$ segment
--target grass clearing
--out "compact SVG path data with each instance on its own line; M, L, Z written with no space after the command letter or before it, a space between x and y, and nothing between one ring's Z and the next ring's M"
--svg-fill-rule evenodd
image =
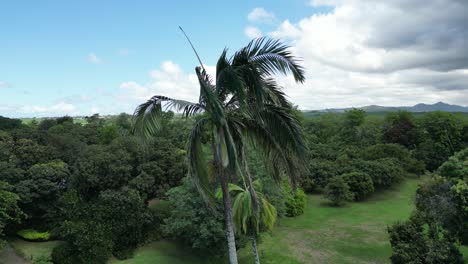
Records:
M391 190L380 193L368 200L357 203L351 203L341 208L331 207L323 197L319 195L308 196L308 203L304 215L294 218L282 218L273 232L262 235L259 251L263 263L274 264L331 263L343 264L360 263L390 263L391 248L388 239L387 226L396 222L406 220L415 206L413 201L416 189L421 179L408 179ZM110 260L109 264L139 264L160 263L183 264L208 264L227 263L227 260L197 256L192 250L183 248L172 242L162 240L142 246L135 253L133 258L122 261L114 259ZM24 253L25 256L38 256L50 253L53 247L60 243L55 241L34 243L20 240L15 240L10 242L14 248ZM254 263L250 245L239 251L239 263ZM462 252L466 257L468 254L468 247L461 247Z
M45 256L50 256L52 249L56 246L62 242L60 241L35 242L30 242L23 240L19 239L9 240L9 244L14 248L18 255L28 260L33 261L40 257Z

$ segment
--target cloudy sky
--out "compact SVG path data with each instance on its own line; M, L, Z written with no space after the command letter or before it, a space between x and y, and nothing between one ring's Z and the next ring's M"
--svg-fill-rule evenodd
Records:
M233 51L245 45L250 39L262 36L279 38L290 44L295 53L302 58L307 74L307 81L299 86L285 76L277 76L292 101L303 109L315 109L371 105L410 105L442 101L453 104L468 105L468 17L468 0L301 0L189 1L84 1L7 1L0 2L0 115L15 117L105 114L132 112L136 105L153 95L158 94L196 101L198 86L193 70L197 62L178 27L180 24L189 33L205 64L211 69L223 48L227 47Z

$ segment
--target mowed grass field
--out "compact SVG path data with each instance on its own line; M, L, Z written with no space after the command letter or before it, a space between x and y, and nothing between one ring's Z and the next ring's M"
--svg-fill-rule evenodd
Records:
M304 215L294 218L285 218L280 220L272 233L263 235L259 249L262 263L279 264L320 263L390 263L391 248L388 241L387 226L397 221L407 220L414 207L413 199L420 179L408 179L399 185L390 190L377 194L369 200L358 203L351 203L341 208L331 207L321 195L312 195L308 197L308 204ZM121 261L113 259L108 262L115 264L143 264L156 263L187 264L204 264L227 263L227 260L197 256L192 250L185 249L169 241L158 241L139 248L132 259ZM239 251L239 262L243 264L254 263L250 245L246 247ZM21 247L23 252L28 252L26 245L31 242L26 242L19 244L13 242L13 247ZM463 246L462 251L467 257L468 248ZM37 243L33 251L37 251L37 246L43 243Z
M263 263L287 264L306 263L388 263L391 252L386 229L388 225L400 220L404 220L408 218L414 206L413 201L416 189L420 180L414 179L409 179L392 190L381 193L366 201L358 203L352 203L342 208L330 207L320 195L313 195L308 197L308 204L304 215L294 218L285 218L280 220L273 233L263 235L261 244L259 248ZM148 244L135 252L134 258L123 261L110 261L114 263L124 264L169 263L183 264L208 263L227 263L222 260L197 257L165 241ZM239 251L239 263L253 263L250 245Z

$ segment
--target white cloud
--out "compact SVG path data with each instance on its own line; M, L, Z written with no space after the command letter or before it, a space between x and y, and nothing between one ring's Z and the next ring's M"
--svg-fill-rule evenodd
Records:
M336 6L342 3L344 1L340 0L310 0L309 4L312 6Z
M76 107L72 104L63 102L59 102L59 103L52 105L48 106L26 105L25 105L20 108L20 112L22 113L29 114L58 114L56 113L65 114L70 113L76 110Z
M289 40L295 53L303 58L307 79L305 85L296 85L290 79L280 78L293 102L300 105L302 109L354 106L373 104L392 105L410 105L421 102L432 103L439 101L468 105L468 78L466 73L468 68L468 50L466 44L468 40L468 15L468 1L406 1L402 0L386 1L367 1L361 0L327 1L313 1L316 5L337 4L330 13L310 15L294 24L287 20L280 24L276 30L268 35Z
M247 26L244 31L244 32L247 37L252 39L262 37L263 34L262 34L261 30L255 27L249 26Z
M88 56L88 61L94 64L102 64L103 62L104 61L100 58L94 53L89 53Z
M134 81L129 81L121 83L120 86L122 92L117 96L121 102L125 104L127 108L133 110L136 105L147 100L152 96L157 95L163 95L169 97L196 102L198 101L199 85L197 77L195 73L188 73L183 71L178 64L171 61L164 61L159 69L154 69L149 72L150 81L146 83L141 83ZM207 72L215 79L215 67L205 65Z
M12 86L11 84L5 81L0 80L0 88L11 88Z
M271 12L266 11L263 7L259 7L255 8L248 14L247 19L252 22L268 23L272 22L275 18L275 15Z

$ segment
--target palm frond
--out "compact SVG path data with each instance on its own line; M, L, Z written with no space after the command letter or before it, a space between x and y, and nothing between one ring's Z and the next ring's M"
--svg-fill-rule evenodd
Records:
M243 65L252 63L259 69L261 74L269 76L279 73L288 74L286 73L291 73L296 81L301 83L305 81L305 75L303 67L299 63L295 56L293 56L289 46L277 40L266 38L259 38L251 41L247 46L236 52L232 59L233 65Z
M207 171L207 162L204 155L201 141L203 129L204 129L206 125L210 124L210 119L205 117L197 121L191 131L188 141L188 153L187 151L189 166L189 175L192 180L197 188L202 197L209 203L212 199L213 195L210 188L210 184L209 175Z
M182 111L183 116L187 117L204 111L204 107L203 105L182 100L179 100L163 96L156 95L152 97L144 103L138 106L134 112L133 117L134 121L133 132L140 135L148 137L157 133L161 128L161 115L163 111L167 111L173 109L177 111ZM163 107L163 102L165 104Z

